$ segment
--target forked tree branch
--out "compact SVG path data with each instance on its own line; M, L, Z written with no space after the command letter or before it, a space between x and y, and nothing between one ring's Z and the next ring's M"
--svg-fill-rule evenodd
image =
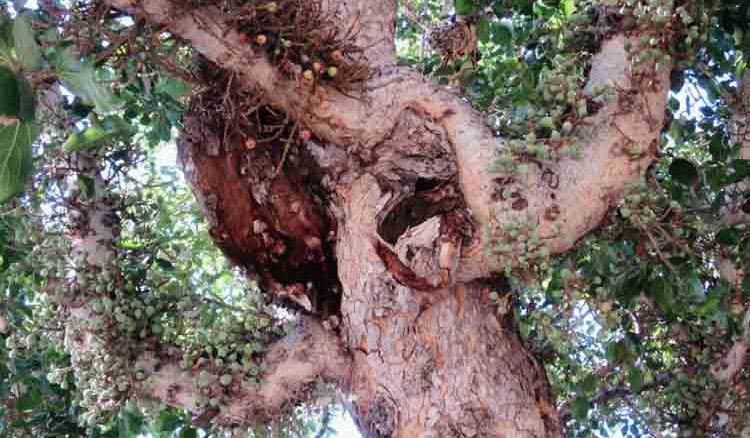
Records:
M595 114L581 119L569 141L582 145L583 159L564 158L560 162L534 165L523 176L491 172L487 166L494 161L498 150L509 147L504 140L496 138L484 122L482 116L457 95L441 88L411 69L380 67L377 75L369 80L366 94L358 98L345 96L333 89L319 84L313 99L309 87L281 77L265 57L244 43L220 11L211 7L189 11L175 0L140 2L129 0L107 0L111 5L165 27L190 43L205 56L222 67L238 74L243 85L262 92L270 104L296 118L324 140L349 147L351 153L366 153L385 140L406 111L417 111L441 126L452 145L464 199L480 231L469 248L463 248L454 281L470 281L514 266L527 249L517 246L504 256L488 256L485 250L494 241L508 239L502 227L509 223L532 224L552 254L567 251L577 239L596 227L627 185L636 182L655 157L669 88L667 69L649 75L643 80L635 80L625 48L626 36L621 33L606 41L591 61L592 67L585 93L591 98L599 88L610 86L617 89L616 97L598 103L602 106ZM513 199L503 199L502 192L514 192ZM379 28L363 28L363 32L380 32ZM331 0L327 4L330 9L338 2ZM397 2L373 2L380 6ZM374 33L370 41L380 36Z

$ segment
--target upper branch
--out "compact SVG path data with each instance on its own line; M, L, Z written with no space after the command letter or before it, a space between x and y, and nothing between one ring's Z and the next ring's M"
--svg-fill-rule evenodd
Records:
M348 28L353 28L356 36L356 44L363 49L368 60L373 67L381 67L395 64L395 24L398 4L396 0L359 0L353 1L323 0L323 9L328 13L336 16L343 25Z
M144 2L129 0L106 0L110 5L155 24L162 24L172 33L190 42L195 49L216 64L238 75L237 86L259 90L269 104L284 111L294 118L303 120L317 135L334 143L347 144L357 142L374 144L388 133L388 123L379 129L367 120L384 118L384 111L391 114L387 117L394 121L397 115L394 109L383 108L380 104L388 97L384 90L372 93L373 103L344 95L333 89L319 85L315 87L316 93L315 99L310 99L313 88L298 81L285 79L261 52L256 52L231 25L227 17L216 6L192 9L175 0L155 0ZM395 16L395 7L390 11L389 2L382 1L370 2L352 2L350 8L345 8L342 18L358 22L371 17L379 11ZM365 38L365 31L380 28L386 25L384 20L381 26L374 25L360 29L358 40L363 41L370 39L373 46L362 49L386 64L393 60L392 46L383 42L387 36ZM328 10L332 9L339 2L328 1Z
M174 0L135 2L131 0L107 0L111 5L164 25L172 32L192 43L195 48L217 64L237 74L245 85L262 91L270 104L286 112L308 127L319 137L331 143L349 146L349 153L369 154L389 136L405 111L416 111L440 126L451 144L458 169L458 180L465 202L481 232L470 246L461 251L462 262L454 280L466 281L516 266L520 257L535 249L510 237L503 227L515 223L531 224L549 253L560 253L569 249L577 239L596 227L627 185L636 182L656 155L669 87L668 68L645 75L633 73L625 46L628 39L638 40L639 35L618 34L604 42L592 60L589 80L584 92L597 110L579 120L569 140L582 146L583 158L579 160L567 158L555 163L532 163L523 175L492 172L487 166L495 160L497 152L508 147L507 142L497 138L485 123L483 117L459 96L434 84L422 75L408 68L382 67L368 82L364 94L355 99L321 83L314 89L280 77L268 60L245 45L218 10L209 8L187 11ZM386 13L383 23L390 22L391 2L354 2L371 14ZM488 254L485 249L499 242L510 242L512 249L503 255ZM613 98L603 100L595 97L602 86L617 89ZM363 29L376 39L383 26ZM383 38L392 37L390 27Z

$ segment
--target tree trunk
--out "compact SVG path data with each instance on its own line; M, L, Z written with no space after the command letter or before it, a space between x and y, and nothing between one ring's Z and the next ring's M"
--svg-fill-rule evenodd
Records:
M307 176L335 169L339 148L313 142L291 154L288 166L266 188L257 175L273 174L281 150L244 150L234 145L217 154L208 145L219 143L224 128L195 113L213 105L211 96L196 101L195 110L188 115L179 151L185 173L209 219L211 233L228 256L239 265L252 269L269 292L325 319L324 326L338 331L351 360L348 376L337 381L340 387L354 395L355 419L366 437L552 437L561 435L560 426L543 369L526 350L515 326L508 286L502 277L461 282L453 281L459 257L453 252L471 235L473 226L458 194L454 169L444 152L442 134L413 128L428 123L416 114L408 114L378 151L383 157L366 172L350 169L324 204L305 194L303 187L320 187ZM490 296L492 292L503 294L500 307ZM338 297L331 313L329 291ZM248 169L238 172L236 162L247 163Z
M489 294L494 291L509 294L508 287L503 279L480 280L425 292L404 286L396 281L377 252L377 246L366 244L376 232L375 217L387 198L372 177L364 176L343 193L346 205L337 248L339 273L343 285L342 334L354 358L350 388L356 399L357 422L366 437L561 437L560 427L543 370L525 348L518 334L512 312L495 304ZM419 256L419 239L413 239L407 245L415 258Z

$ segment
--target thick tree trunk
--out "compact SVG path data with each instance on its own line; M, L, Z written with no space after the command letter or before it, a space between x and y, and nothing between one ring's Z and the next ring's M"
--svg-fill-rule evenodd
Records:
M188 116L179 152L186 174L209 219L211 233L232 261L253 270L270 293L327 317L324 326L338 331L351 360L348 376L336 382L355 397L355 417L366 437L559 437L560 426L543 370L525 348L514 325L509 289L502 278L453 282L459 256L454 252L473 229L466 207L462 205L455 180L455 170L446 159L444 135L420 127L427 122L417 114L407 114L379 151L384 156L364 172L360 169L348 169L323 206L304 194L302 187L316 184L305 176L336 169L340 148L310 142L291 156L288 169L270 182L272 196L263 197L263 183L256 176L271 173L281 151L243 150L235 146L214 156L209 145L219 142L224 128L196 115L197 109ZM341 299L332 313L319 305L329 290ZM490 292L504 293L505 308L490 300ZM211 97L195 102L198 109L212 108ZM238 161L250 167L244 172L236 171ZM238 420L244 416L221 414L221 418ZM311 304L299 299L311 295Z
M371 176L364 176L351 185L344 194L346 207L337 250L339 271L343 286L342 333L353 356L353 371L350 389L355 396L359 425L367 437L549 437L562 436L543 370L523 346L515 326L512 312L498 307L489 297L492 291L510 293L502 279L483 280L425 292L399 284L389 272L371 239L376 233L375 213L386 204L389 196L381 192L376 181ZM407 244L413 257L418 259L423 240L416 238Z

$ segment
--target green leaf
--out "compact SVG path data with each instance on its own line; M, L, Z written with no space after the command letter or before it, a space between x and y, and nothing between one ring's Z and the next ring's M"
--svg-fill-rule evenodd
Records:
M156 432L171 432L175 431L180 424L181 424L182 420L173 410L164 410L160 412L158 417L154 425Z
M117 418L118 438L133 438L138 435L143 427L143 419L141 414L129 407L126 407L121 409Z
M635 366L630 367L628 375L628 381L633 392L638 393L642 389L644 381L642 372L639 367Z
M102 144L110 137L107 131L97 126L94 126L83 129L82 131L71 134L63 145L63 149L67 152L72 152L93 149Z
M15 48L13 33L13 22L9 20L0 18L0 66L5 66L9 67L13 66L13 60Z
M13 119L18 118L24 121L31 121L34 117L34 102L32 90L28 82L22 74L13 72L12 70L0 66L0 117L5 116Z
M84 175L78 175L78 184L84 197L87 199L93 199L95 195L96 190L95 189L95 183L94 179L88 176Z
M81 131L71 134L63 145L63 149L67 152L72 152L95 149L112 140L119 136L130 133L131 129L130 125L121 118L116 116L106 117L100 124L86 128Z
M586 394L593 394L596 390L600 383L601 378L598 374L594 373L589 373L583 381L579 384L580 390Z
M41 403L42 399L41 392L35 387L29 388L27 393L25 393L23 397L18 400L16 404L16 409L19 411L25 411L33 409L37 407Z
M671 96L668 101L668 107L672 112L676 112L679 111L680 107L681 106L679 101L676 97L672 96Z
M13 29L13 33L16 56L23 69L27 71L35 71L41 68L43 62L41 49L35 40L35 36L28 14L24 13L18 15L14 22Z
M35 108L34 95L31 86L24 76L18 72L16 76L19 96L19 112L18 116L22 121L27 122L33 121L35 117Z
M121 240L116 243L115 242L115 247L120 248L118 249L132 250L136 250L143 249L144 245L141 243L130 240Z
M560 8L562 12L565 17L569 17L571 15L575 12L575 4L574 0L561 0L560 4Z
M571 412L574 418L578 420L584 420L586 417L590 408L590 402L588 398L581 396L577 396L572 404L571 408Z
M712 156L715 161L720 161L725 160L728 156L728 148L725 147L723 134L720 132L713 135L709 144L709 150Z
M621 362L625 361L630 358L631 352L626 342L621 340L616 342L609 343L606 348L606 352L607 358L611 365L617 364Z
M492 34L492 39L495 44L502 46L507 46L511 44L513 40L513 27L512 23L506 20L501 20L496 22L492 23L493 27Z
M184 96L190 91L190 87L183 81L175 78L163 76L161 76L155 87L155 92L166 94L176 100Z
M180 434L180 438L197 438L198 436L197 430L194 428L189 426L185 426L187 427L183 428Z
M109 88L97 81L95 74L95 68L93 64L87 61L81 61L75 58L73 55L66 51L59 55L57 60L56 67L58 75L66 89L77 96L81 97L84 101L93 104L96 108L97 112L101 114L107 114L119 108L120 104L119 100L112 94Z
M725 228L716 233L716 241L721 244L726 245L736 245L740 243L741 237L741 231L736 228Z
M734 181L738 182L746 178L750 177L750 160L737 159L732 162L733 176Z
M31 146L38 134L38 128L32 123L17 121L13 124L0 125L0 203L22 192L26 182L31 174L32 160L32 153Z
M480 41L485 43L489 41L491 36L490 27L490 21L486 17L482 17L479 22L477 26L477 36Z
M556 12L554 8L545 4L542 0L537 0L533 6L533 11L536 16L540 18L551 18Z
M20 95L17 77L16 73L5 67L0 67L0 116L16 118L19 116L20 110Z
M692 186L698 183L700 179L698 171L695 165L686 159L676 158L669 167L669 174L677 181L688 186Z
M475 6L473 0L455 0L455 10L458 15L466 16L471 15L475 13Z
M118 436L120 438L130 438L131 432L127 417L121 417L117 420Z
M655 302L664 313L671 314L673 310L673 289L672 284L667 278L660 276L651 281L647 290L649 296L653 298Z
M156 260L155 258L155 263L162 269L165 271L174 271L175 269L174 265L169 261L165 259L161 258L157 258Z

